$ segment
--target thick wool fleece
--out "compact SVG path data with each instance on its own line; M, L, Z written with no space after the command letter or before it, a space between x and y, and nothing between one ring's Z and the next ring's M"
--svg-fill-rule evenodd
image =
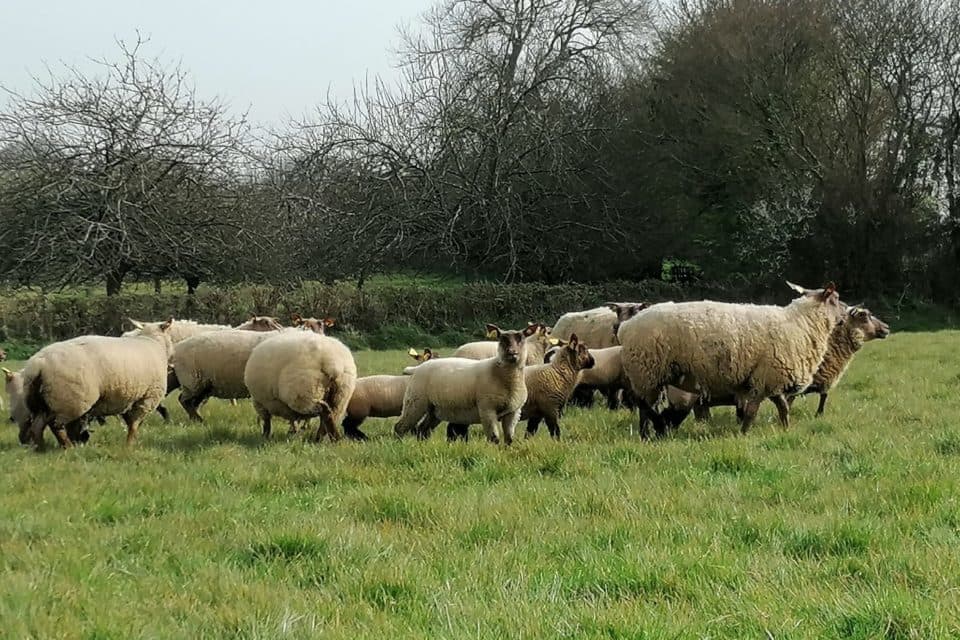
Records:
M22 371L24 389L29 390L39 381L39 394L47 412L60 425L67 425L88 413L92 416L129 415L137 421L155 409L166 394L168 360L174 348L167 332L148 330L141 336L126 338L84 336L52 344L40 350L27 362ZM35 407L28 407L36 414Z
M589 310L567 313L561 316L554 325L551 333L553 337L564 340L568 340L572 334L576 334L582 343L592 349L597 349L615 346L619 344L613 329L617 321L617 314L607 307L598 307Z
M233 329L199 334L187 339L177 345L172 361L173 368L184 394L192 397L199 394L226 399L246 398L250 396L244 381L244 369L253 349L265 340L276 336L277 332L269 332Z
M803 296L785 307L704 301L654 306L622 324L619 331L625 372L636 395L652 405L663 385L676 382L681 376L691 376L706 397L733 394L739 399L758 401L765 397L798 391L809 385L826 351L830 334L837 321L837 310L817 299Z
M228 330L234 328L228 325L210 324L201 324L191 320L174 320L169 330L170 338L175 345L189 338L206 332ZM122 334L123 337L133 337L141 335L147 327L157 329L161 323L157 322L142 323L142 328L137 328Z
M351 418L362 420L368 417L395 417L401 415L404 396L410 377L403 375L375 375L359 378L347 408L347 415Z
M814 376L809 390L826 393L839 382L849 366L853 358L863 345L865 341L864 333L855 325L846 321L835 328L831 336L825 356Z
M244 382L259 414L275 415L291 422L328 413L334 424L339 424L344 416L357 379L356 365L350 350L336 339L306 331L293 330L283 332L262 342L253 349L247 361L244 374Z

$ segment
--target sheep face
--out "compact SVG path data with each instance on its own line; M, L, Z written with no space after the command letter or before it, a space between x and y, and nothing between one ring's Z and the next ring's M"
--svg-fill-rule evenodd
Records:
M579 340L576 334L571 334L569 341L564 342L555 349L552 360L559 360L568 362L572 368L576 371L593 368L595 361L587 346L579 342Z
M617 317L612 328L614 337L616 339L620 325L636 315L641 311L648 307L649 303L643 302L638 303L605 303L604 305L615 313Z
M489 324L486 327L488 335L494 337L498 343L498 360L513 365L522 363L526 357L526 347L525 338L534 334L539 328L534 325L530 325L522 331L504 331L495 325Z
M23 395L22 376L3 367L2 371L5 379L5 389L10 402L10 409L9 422L16 424L19 428L19 432L18 437L21 444L29 444L32 440L32 436L29 429L30 425L29 413L25 405Z
M848 307L846 312L844 322L849 323L851 329L857 332L862 341L869 341L875 339L884 339L890 334L890 330L889 326L871 313L868 309L860 306Z
M300 328L302 330L311 331L320 335L325 335L325 330L335 325L335 321L333 318L328 317L321 320L314 318L303 318L299 313L294 313L291 318L294 327Z
M0 349L0 362L4 361L7 359L7 355L6 352L2 349Z
M277 318L266 316L253 316L248 320L234 328L241 330L259 331L263 332L270 331L276 331L282 329L283 327Z

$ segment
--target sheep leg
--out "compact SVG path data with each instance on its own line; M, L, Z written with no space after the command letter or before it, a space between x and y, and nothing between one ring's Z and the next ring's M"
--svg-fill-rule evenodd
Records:
M558 418L555 414L548 414L545 418L550 434L554 439L559 440L560 438L560 429L559 425Z
M345 436L350 439L362 441L368 439L367 437L359 428L359 427L365 419L348 415L344 419L342 425Z
M329 436L331 442L338 442L342 437L337 426L330 409L326 402L321 402L318 408L320 421L317 431L314 437L315 442L320 442L324 434Z
M160 415L164 422L169 422L170 419L168 410L161 404L156 407L156 412Z
M755 400L751 400L744 403L742 407L738 404L737 410L738 418L742 416L741 427L741 433L745 435L754 421L759 407L759 402Z
M262 423L262 431L264 439L269 439L271 434L271 414L261 405L255 401L253 403L255 411Z
M621 389L621 402L623 407L632 411L637 408L636 398L631 389L627 386L623 386Z
M412 399L408 393L404 400L402 413L394 428L395 436L402 437L415 428L428 413L430 410L429 402L424 399Z
M710 405L701 398L694 403L693 409L695 420L698 422L710 421L711 417Z
M520 417L520 410L518 409L517 411L502 418L501 423L504 442L508 446L512 444L515 434L515 429Z
M585 407L589 407L593 405L594 399L594 388L586 385L578 385L575 389L570 402L576 406Z
M59 443L60 447L65 449L70 448L73 446L67 432L67 425L56 422L50 427Z
M122 415L122 417L127 427L127 431L126 446L131 446L135 440L138 430L139 424L142 418L133 408L132 410Z
M827 400L828 394L822 391L819 395L819 401L818 408L816 414L817 417L822 416L824 412L825 405Z
M637 397L637 401L639 417L640 422L639 426L641 438L645 440L649 438L649 423L653 424L657 437L662 437L666 432L666 424L662 416L652 408L652 404L648 399Z
M690 407L683 408L668 406L661 411L661 416L664 420L667 426L672 429L680 426L692 410Z
M526 438L533 437L536 433L542 420L542 417L530 417L527 421Z
M786 398L782 395L775 396L772 396L770 399L778 409L778 418L780 423L784 429L789 428L789 412L790 408Z
M482 411L480 415L480 420L488 440L492 443L499 444L500 440L498 432L498 427L499 421L495 410Z
M188 415L191 420L203 423L203 418L198 412L199 407L208 399L212 391L209 386L201 389L195 393L191 393L184 389L179 398L180 403Z
M470 425L454 423L447 423L447 440L451 442L461 439L468 442L469 426Z
M607 402L607 409L613 411L619 409L621 403L619 396L619 388L612 386L606 388L604 392Z

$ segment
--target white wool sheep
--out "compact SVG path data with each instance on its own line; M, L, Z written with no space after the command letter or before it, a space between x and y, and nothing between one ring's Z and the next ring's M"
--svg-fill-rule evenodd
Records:
M21 372L25 405L31 415L29 427L20 429L20 441L24 444L31 440L41 448L44 428L49 425L62 446L71 446L67 432L86 417L121 415L127 427L127 445L132 443L143 418L157 407L166 393L167 365L174 348L169 335L172 320L155 326L145 326L139 336L123 338L96 336L84 336L48 345L28 360Z
M228 325L212 324L203 324L190 320L174 320L168 331L171 341L176 344L188 338L205 332L226 330L234 328ZM121 337L134 337L140 335L148 328L155 329L160 326L164 322L141 322L130 318L128 320L135 329L123 333Z
M253 400L254 407L263 424L263 435L269 438L271 429L271 417L275 415L290 421L292 426L298 421L320 416L320 424L314 440L320 440L325 432L333 441L340 438L338 425L343 418L355 387L357 376L356 366L351 351L338 340L308 331L285 331L260 343L251 352L244 371L244 382Z
M371 417L383 418L400 416L402 412L403 399L410 377L406 375L375 375L358 378L354 390L347 407L346 415L343 421L344 433L348 438L366 441L367 437L359 428L366 418ZM435 357L430 349L424 349L422 354L411 348L407 353L419 363L425 362Z
M699 391L707 396L732 394L745 409L742 428L745 433L752 421L761 398L799 392L809 385L826 351L830 334L840 318L841 311L836 288L832 285L812 292L792 285L804 294L786 306L737 304L708 301L655 305L622 324L617 335L623 347L623 363L641 414L641 435L646 436L645 418L650 418L659 434L665 433L664 419L652 408L664 387L672 383L688 391Z
M439 422L444 420L456 424L482 424L489 440L499 442L498 424L502 430L502 439L507 445L513 442L516 423L527 396L523 373L527 346L524 333L519 331L502 331L492 324L490 328L497 338L497 356L479 361L456 357L436 359L404 370L411 378L404 396L402 415L394 428L399 437L416 428L420 437L427 437Z
M257 331L233 329L200 334L178 343L171 361L175 379L168 387L180 386L181 390L179 402L192 420L204 421L197 409L209 398L236 399L250 397L244 381L244 369L253 349L262 342L278 334L274 331Z
M526 366L543 363L544 355L547 349L556 344L556 339L551 336L551 330L541 323L530 323L522 332L526 340ZM495 357L498 349L498 342L493 338L496 334L494 325L486 324L486 333L491 340L466 343L457 348L452 357L480 360Z
M569 340L571 335L575 333L578 337L581 343L592 349L606 348L618 345L616 330L620 323L628 319L646 307L647 303L624 303L606 303L602 306L584 311L570 312L562 315L553 326L552 336L558 339Z

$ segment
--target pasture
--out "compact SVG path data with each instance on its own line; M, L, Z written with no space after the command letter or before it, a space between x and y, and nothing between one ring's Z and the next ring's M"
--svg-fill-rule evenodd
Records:
M372 441L315 444L276 423L272 441L262 441L250 403L212 400L204 407L205 425L189 424L174 397L166 400L174 421L168 425L151 415L130 451L116 417L95 429L89 445L64 452L51 446L41 454L19 446L12 424L0 431L0 637L91 638L221 637L242 638L821 638L923 638L960 636L960 332L900 334L865 346L828 402L825 417L815 419L816 395L795 402L790 431L777 427L773 406L766 402L751 433L740 437L730 408L715 409L712 424L687 423L663 441L643 442L629 431L637 416L621 411L567 409L560 443L541 433L510 448L491 446L474 426L469 443L447 444L439 428L429 442L394 438L391 420L369 420L362 426ZM398 372L410 359L401 351L356 353L360 373Z

